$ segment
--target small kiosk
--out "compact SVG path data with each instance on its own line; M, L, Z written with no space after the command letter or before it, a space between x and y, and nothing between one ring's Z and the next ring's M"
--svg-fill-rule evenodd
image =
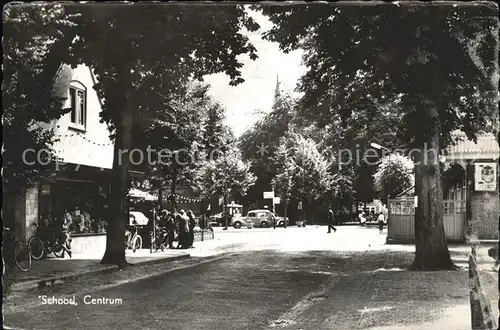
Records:
M235 204L233 200L231 203L227 205L228 214L232 217L240 217L242 216L242 212L243 206L239 204Z

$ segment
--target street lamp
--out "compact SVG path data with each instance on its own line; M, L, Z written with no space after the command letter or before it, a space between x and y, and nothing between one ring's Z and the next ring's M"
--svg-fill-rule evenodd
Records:
M376 143L372 143L374 142L370 143L370 146L376 149L380 150L384 149L382 150L386 150L390 152L391 152L391 150Z

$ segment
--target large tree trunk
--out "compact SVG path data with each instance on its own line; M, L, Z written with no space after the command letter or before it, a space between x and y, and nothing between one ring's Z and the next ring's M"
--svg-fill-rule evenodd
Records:
M106 250L101 262L103 264L110 264L123 265L127 264L125 253L125 224L127 221L127 209L128 205L127 200L127 192L129 184L128 172L130 163L128 151L121 156L121 150L131 151L132 142L133 108L127 105L121 115L120 121L116 126L116 137L114 149L114 156L111 183L108 226L107 235Z
M440 128L438 115L435 109L431 108L423 109L425 121L429 124L426 139L427 146L422 146L419 153L415 158L416 163L415 168L415 192L418 197L418 206L415 213L415 246L416 250L414 262L411 267L412 269L429 270L456 269L452 261L448 250L443 223L443 202L442 187L439 163L439 138Z

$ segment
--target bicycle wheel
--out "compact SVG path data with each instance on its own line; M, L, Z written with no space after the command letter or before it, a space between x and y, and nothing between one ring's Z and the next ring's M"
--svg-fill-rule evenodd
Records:
M15 241L14 244L14 259L17 266L21 271L25 272L29 270L31 266L31 256L28 245L27 243L20 241Z
M160 246L160 247L162 251L162 252L166 249L167 249L170 243L170 239L168 235L166 237L165 235L163 242Z
M33 259L38 260L42 259L44 256L44 245L42 241L39 237L35 236L32 236L28 241L28 243L29 251Z
M64 250L63 246L60 243L56 242L54 244L53 242L51 249L54 255L59 258L63 256Z
M133 251L135 254L136 250L140 250L142 247L142 237L140 236L136 236L133 241Z

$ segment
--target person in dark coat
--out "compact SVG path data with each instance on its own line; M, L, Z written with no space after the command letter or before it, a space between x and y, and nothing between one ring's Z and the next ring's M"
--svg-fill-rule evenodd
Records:
M333 229L335 233L337 230L334 226L334 213L331 208L330 208L328 212L328 233L331 233L331 229Z
M189 232L188 247L191 248L193 247L194 239L194 229L196 226L196 220L192 211L190 209L187 213L187 215L189 219L188 228L189 228Z
M168 240L169 248L174 248L173 245L173 244L175 237L176 226L175 215L174 213L169 213L167 216L166 222L167 222L166 226L168 234Z

